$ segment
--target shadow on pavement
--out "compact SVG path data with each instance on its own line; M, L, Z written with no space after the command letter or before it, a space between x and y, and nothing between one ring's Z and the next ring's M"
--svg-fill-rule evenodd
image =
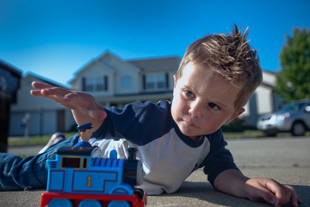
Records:
M188 197L189 201L193 199L197 199L201 201L206 201L206 206L208 206L207 203L216 205L225 206L237 207L248 206L258 207L263 206L274 206L266 202L256 202L245 199L239 198L222 193L214 189L210 183L206 182L193 182L185 181L178 191L172 194L167 194L159 195L165 197L165 196L170 197ZM302 201L302 206L310 206L310 186L292 185L295 189L299 197ZM289 202L288 204L284 206L290 206Z

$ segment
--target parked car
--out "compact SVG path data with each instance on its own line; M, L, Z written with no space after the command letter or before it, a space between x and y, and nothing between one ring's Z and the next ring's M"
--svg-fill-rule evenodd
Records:
M276 136L278 132L291 132L293 136L304 136L307 130L310 130L310 99L306 100L301 100L285 105L282 109L275 113L263 115L258 118L257 127L258 129L263 131L266 136Z

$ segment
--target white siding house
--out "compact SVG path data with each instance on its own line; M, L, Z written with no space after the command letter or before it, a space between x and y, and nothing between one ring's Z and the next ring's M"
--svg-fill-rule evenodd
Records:
M75 74L74 80L70 80L71 88L75 90L85 91L91 94L96 98L97 102L107 107L112 106L123 107L125 104L136 101L149 101L158 102L159 100L172 99L173 81L173 76L176 72L181 60L178 56L156 58L142 59L125 61L121 59L109 52L105 52L99 57L92 60Z
M24 133L24 127L21 126L25 117L29 117L28 125L29 135L51 134L58 131L63 132L68 131L75 123L72 115L71 110L65 108L59 104L52 100L45 98L31 95L29 91L33 89L31 85L32 81L36 81L51 84L51 85L65 87L56 83L29 72L26 76L21 79L20 84L20 88L17 94L17 104L11 107L11 114L9 132L9 136L22 136Z
M281 105L280 101L276 97L274 93L274 89L276 82L276 73L263 70L263 81L261 85L257 88L255 92L251 97L248 103L246 104L245 109L246 111L240 116L244 118L245 118L246 124L249 125L256 126L256 124L258 117L259 116L263 114L271 113L278 110L280 105Z

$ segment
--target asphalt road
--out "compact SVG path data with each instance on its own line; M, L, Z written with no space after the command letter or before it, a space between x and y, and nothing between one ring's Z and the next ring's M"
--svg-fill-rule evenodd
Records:
M244 174L249 177L266 177L274 179L284 184L292 185L296 190L303 203L300 206L310 207L310 137L303 137L301 138L272 138L229 140L227 148L231 150L236 163ZM148 206L152 207L155 206L226 206L240 207L251 206L257 207L264 206L272 206L264 202L253 202L246 199L237 198L217 191L206 181L206 177L201 170L197 170L186 180L178 191L172 194L166 194L158 196L148 196ZM26 191L0 192L0 206L6 207L33 206L39 206L41 193L45 190L40 191ZM9 148L9 152L15 154L27 154L37 152L43 147L35 147Z

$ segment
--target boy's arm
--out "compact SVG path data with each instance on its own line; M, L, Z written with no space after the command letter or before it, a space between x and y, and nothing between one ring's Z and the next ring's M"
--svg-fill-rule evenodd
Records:
M52 99L56 102L62 105L67 108L72 110L73 116L77 124L79 125L87 123L92 123L93 129L92 127L92 132L94 132L100 127L107 115L103 107L97 103L93 96L87 93L78 91L74 91L59 87L55 87L48 84L41 83L37 82L33 82L32 87L39 90L32 90L30 93L34 96L40 96Z
M228 194L243 198L247 198L254 201L260 201L264 200L276 206L280 206L286 204L291 199L291 206L298 206L298 203L301 203L293 187L285 185L280 184L272 179L262 178L254 178L250 179L243 175L240 171L233 169L228 170L224 171L217 176L214 182L214 187L218 190Z

